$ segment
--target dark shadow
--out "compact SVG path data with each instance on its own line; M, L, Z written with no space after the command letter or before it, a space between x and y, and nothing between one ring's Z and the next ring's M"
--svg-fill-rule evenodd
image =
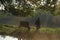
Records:
M40 27L40 19L38 18L35 23L35 24L38 30Z
M19 27L25 27L29 29L30 29L29 24L27 21L20 21L20 23Z

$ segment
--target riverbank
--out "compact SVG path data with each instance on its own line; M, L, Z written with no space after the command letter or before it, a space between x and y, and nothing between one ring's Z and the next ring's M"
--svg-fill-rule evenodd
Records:
M25 32L25 33L20 33L19 37L18 37L19 40L21 37L22 39L26 39L26 40L60 40L60 28L49 28L49 27L44 27L44 28L41 28L38 30L35 29L35 27L31 28L29 32ZM36 30L35 32L34 30ZM34 29L34 30L33 30Z
M19 37L18 38L18 39L23 38L21 39L32 40L60 40L60 33L55 32L54 33L52 29L52 32L48 33L48 32L44 30L45 31L44 33L41 29L41 33L40 31L36 31L32 33L27 32L25 33L20 33Z
M19 28L15 26L9 26L9 27L5 25L6 26L2 26L0 30L0 35L7 35L15 37L18 37L18 35L24 37L22 38L27 38L31 39L32 38L34 40L35 40L36 37L36 40L38 39L38 40L42 39L40 40L45 40L43 39L48 40L50 39L51 40L55 40L56 37L56 40L60 40L60 28L56 27L57 28L47 27L42 27L37 30L36 31L36 27L30 27L30 30L26 29L28 28L21 27ZM20 31L20 35L19 33ZM21 34L21 32L22 32L22 33Z
M32 38L32 40L60 40L60 34L52 33L53 34L41 33L35 33Z

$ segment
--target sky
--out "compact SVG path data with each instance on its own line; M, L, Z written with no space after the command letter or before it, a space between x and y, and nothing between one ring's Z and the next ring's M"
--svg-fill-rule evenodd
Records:
M0 40L18 40L18 39L13 37L7 36L4 38L0 36Z

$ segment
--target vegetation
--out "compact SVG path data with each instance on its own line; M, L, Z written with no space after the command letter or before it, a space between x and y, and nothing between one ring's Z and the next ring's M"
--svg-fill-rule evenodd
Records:
M23 17L27 17L31 16L34 17L34 15L38 9L39 12L36 13L39 15L40 11L39 9L42 9L42 13L44 9L46 12L49 11L52 13L50 14L56 15L60 15L60 6L58 6L60 5L56 6L57 4L57 0L51 0L53 1L49 0L42 0L44 1L40 0L15 0L15 2L14 2L11 0L0 0L0 4L2 4L3 5L5 10L3 10L2 12L3 14L0 14L1 17L4 17L10 14L6 14L9 13L10 13L15 16ZM28 29L24 27L20 27L20 28L16 26L12 26L8 25L9 26L5 25L0 25L0 34L3 34L1 35L6 34L8 35L16 33L17 34L20 32L24 32L28 31L31 33L36 31L36 27L31 27L30 30L28 30ZM60 33L60 28L39 28L41 29L37 30L38 32L43 33ZM43 4L42 5L42 3L43 3ZM7 13L5 13L5 12L6 12ZM38 24L38 23L37 22L37 24ZM4 13L3 12L4 11Z
M16 33L17 30L17 32L16 36L18 33L18 29L19 31L19 32L23 32L23 33L27 31L28 31L28 29L24 27L21 27L19 28L15 26L11 26L4 25L0 26L0 34L5 35L12 35L13 32L13 34ZM29 32L32 33L34 33L36 31L42 33L50 33L48 34L52 33L55 33L60 34L60 28L55 28L47 27L43 27L38 30L36 30L36 27L30 27L30 28Z
M15 26L13 26L1 25L0 28L0 33L5 34L10 34L19 28Z
M42 33L48 33L49 34L51 33L54 34L52 33L56 34L54 33L60 34L60 28L56 28L46 27L47 28L42 28L38 30Z
M7 1L9 0L0 0L1 4L3 4L5 8L4 7L5 11L6 11L16 16L21 16L25 17L30 15L31 16L35 16L33 14L36 12L33 10L43 9L49 11L47 10L51 11L51 14L55 14L53 13L56 9L56 6L57 0L51 0L53 1L49 0L42 0L44 1L40 0L17 0L13 3L14 0L13 1L11 0ZM42 1L43 3L44 4L41 3Z
M11 15L12 14L6 13L0 13L0 17L3 18L5 18Z

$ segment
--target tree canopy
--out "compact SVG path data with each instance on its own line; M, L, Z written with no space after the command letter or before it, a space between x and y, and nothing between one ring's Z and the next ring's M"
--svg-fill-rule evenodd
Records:
M52 12L55 10L56 6L57 0L0 0L0 3L4 5L5 9L4 7L5 11L6 11L11 13L16 16L25 16L23 17L28 16L30 16L28 15L33 16L34 15L34 11L38 10L36 9L41 9L48 10Z

